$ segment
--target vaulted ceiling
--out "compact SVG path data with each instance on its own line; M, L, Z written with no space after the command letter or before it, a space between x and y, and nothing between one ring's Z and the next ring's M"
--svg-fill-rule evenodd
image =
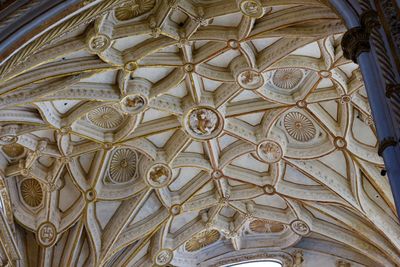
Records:
M345 27L337 15L324 1L310 0L193 0L177 1L131 0L127 1L87 1L84 11L52 29L16 54L0 68L0 171L3 209L14 239L14 263L20 266L218 266L245 259L276 258L288 266L302 262L308 267L325 256L353 266L400 266L400 230L387 177L380 175L384 163L377 153L377 140L366 93L358 66L343 57L340 43ZM3 246L0 255L4 263L11 259L9 246Z

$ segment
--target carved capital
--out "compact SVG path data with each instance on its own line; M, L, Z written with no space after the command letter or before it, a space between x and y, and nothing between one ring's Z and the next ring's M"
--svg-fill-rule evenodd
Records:
M355 27L347 31L344 35L342 39L341 45L343 50L343 54L345 58L350 59L354 62L357 63L357 59L360 54L364 52L369 52L370 50L369 35L363 28L359 27Z

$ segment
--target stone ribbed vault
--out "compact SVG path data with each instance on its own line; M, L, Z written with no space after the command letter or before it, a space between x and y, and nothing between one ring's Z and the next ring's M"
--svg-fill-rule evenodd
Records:
M248 259L276 258L288 266L335 266L400 266L400 231L387 178L379 175L384 163L377 153L377 141L366 94L358 67L343 57L340 42L345 28L341 20L323 0L205 0L165 1L150 0L110 1L85 1L84 11L50 30L30 44L15 53L0 69L0 171L3 214L0 219L2 247L0 256L4 264L23 266L218 266Z

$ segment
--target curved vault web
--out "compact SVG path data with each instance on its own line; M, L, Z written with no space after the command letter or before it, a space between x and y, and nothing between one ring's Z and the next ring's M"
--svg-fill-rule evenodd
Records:
M93 5L18 52L12 61L1 66L0 98L0 171L4 193L5 212L15 232L21 267L32 261L44 266L148 266L152 265L197 266L218 266L246 260L273 258L281 261L285 266L327 259L357 266L399 266L400 231L387 178L378 174L384 163L377 153L377 142L366 94L358 67L343 57L339 41L345 28L335 13L320 0L257 1L211 1L205 0L173 1L137 0L133 1L105 1Z

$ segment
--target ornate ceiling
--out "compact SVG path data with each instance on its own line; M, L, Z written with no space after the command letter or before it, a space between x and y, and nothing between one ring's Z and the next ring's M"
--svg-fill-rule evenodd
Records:
M387 177L379 175L384 163L377 153L377 141L366 94L358 67L343 57L340 45L341 34L346 30L340 19L324 1L310 0L195 0L175 1L133 0L88 2L83 12L46 33L1 67L0 96L0 166L2 206L10 226L1 221L16 240L3 243L0 255L4 263L10 260L20 266L218 266L242 260L261 258L277 258L287 266L318 266L319 261L331 266L400 266L400 230Z

